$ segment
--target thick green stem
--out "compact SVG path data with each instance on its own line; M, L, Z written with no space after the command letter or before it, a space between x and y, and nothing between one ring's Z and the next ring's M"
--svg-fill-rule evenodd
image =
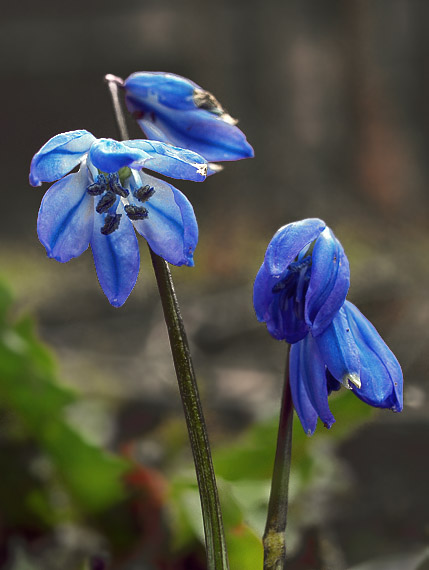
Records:
M277 444L266 525L263 538L264 554L264 570L283 570L286 566L286 549L285 534L287 519L289 479L291 460L293 408L289 378L289 359L290 345L288 349L279 425Z
M196 470L203 516L208 570L228 570L229 567L220 506L207 432L188 343L169 267L166 261L157 255L149 248L164 313L177 378ZM122 83L122 79L109 75L105 78L108 84L121 137L124 140L129 139L124 118L118 95L118 90Z

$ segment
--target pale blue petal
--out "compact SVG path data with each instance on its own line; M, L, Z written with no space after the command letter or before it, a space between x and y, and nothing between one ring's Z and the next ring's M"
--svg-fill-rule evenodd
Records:
M134 225L136 229L147 241L153 251L170 263L177 266L185 265L194 266L193 253L198 241L198 228L197 223L192 205L182 193L166 182L143 173L140 184L152 187L155 191L148 201L142 204L135 200L135 205L143 205L148 211L148 217L143 220L135 221Z
M46 193L41 204L38 217L37 228L39 239L46 249L48 256L62 262L66 262L84 252L88 247L93 225L93 199L86 191L88 184L87 168L84 164L79 172L69 175L55 183Z
M241 130L235 126L236 122L226 113L215 99L193 82L177 75L160 73L134 73L125 82L126 102L129 110L134 114L146 136L151 139L161 141L198 152L208 160L212 162L234 160L252 157L254 152ZM203 100L198 104L195 95L203 95Z
M118 229L106 236L102 234L100 230L104 223L105 216L97 213L94 214L94 229L91 241L91 245L98 279L101 286L110 303L115 307L120 307L126 301L136 282L138 275L140 263L138 243L132 224L126 215L120 202L116 213L123 214Z
M30 170L30 184L33 186L40 186L42 182L52 182L58 180L67 174L80 163L82 159L87 153L92 144L96 139L92 134L85 130L76 130L57 135L50 139L36 154L32 160Z
M191 110L196 108L193 99L194 90L200 88L195 83L185 78L175 74L160 72L137 72L130 75L125 81L124 86L127 97L131 97L137 100L147 102L147 105L159 105L178 110Z
M329 429L335 421L328 404L328 391L326 370L326 366L322 359L315 341L312 334L308 334L299 344L300 348L301 368L301 378L305 385L310 402L325 426Z
M204 181L207 175L207 161L201 156L195 152L156 141L142 140L131 140L124 143L130 148L134 150L140 150L147 157L141 162L137 161L130 166L133 168L139 168L143 167L173 178L190 180L198 182Z
M381 337L375 328L353 304L346 301L344 308L358 349L361 363L361 388L354 387L352 388L356 395L365 402L376 407L389 408L398 412L403 409L403 380L402 371L398 361Z
M303 379L303 363L301 355L303 346L301 342L291 345L289 366L290 378L290 386L293 403L304 430L307 435L313 435L317 424L317 414L309 398Z
M305 303L305 320L312 329L313 336L317 336L323 332L343 305L350 285L350 274L348 260L340 243L329 228L325 228L316 241L313 250L311 275Z
M331 323L321 335L315 337L322 359L335 379L348 387L349 383L353 381L359 382L361 366L358 349L356 345L355 339L350 327L345 310L342 308L337 314Z
M315 218L311 218L302 221L291 223L279 229L274 236L268 246L265 256L264 262L267 266L269 273L273 276L281 277L287 270L288 266L293 262L303 248L317 238L325 228L326 224L322 220Z
M112 139L100 138L92 146L89 153L89 159L94 166L101 171L107 173L111 173L119 171L122 167L138 165L136 168L142 168L145 161L151 158L149 154L138 148L132 148L123 142L117 141Z

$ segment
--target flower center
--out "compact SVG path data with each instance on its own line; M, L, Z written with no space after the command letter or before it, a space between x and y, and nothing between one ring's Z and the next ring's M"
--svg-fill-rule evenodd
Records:
M273 286L272 291L275 295L277 293L281 295L280 302L281 310L286 311L289 305L289 300L293 298L293 309L298 319L304 319L305 297L308 289L311 273L312 256L310 255L297 260L288 266L286 274Z
M87 191L92 197L101 196L96 206L96 212L99 214L105 214L104 223L100 231L104 235L109 235L119 228L122 214L116 213L120 200L123 203L125 212L128 218L132 221L143 220L147 218L149 213L146 207L130 202L130 198L134 198L139 202L143 203L148 201L152 197L155 192L154 188L147 185L136 188L130 197L130 190L122 186L119 172L106 174L102 173L98 175L95 182L87 187Z

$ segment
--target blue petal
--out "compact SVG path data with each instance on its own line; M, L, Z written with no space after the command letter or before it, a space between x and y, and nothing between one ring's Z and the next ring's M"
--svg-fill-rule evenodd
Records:
M349 383L355 383L359 384L361 366L358 349L356 345L355 339L350 327L344 307L337 314L330 324L323 333L315 338L318 347L323 361L327 366L330 372L334 377L338 381L349 387Z
M304 430L307 435L313 435L317 424L317 414L309 398L303 378L303 362L301 357L302 341L291 346L289 366L291 392L293 403Z
M312 265L310 281L306 296L305 313L305 320L312 329L313 336L317 336L323 332L343 305L350 285L350 274L348 260L340 243L329 228L325 228L316 241L314 247L312 255Z
M136 282L138 275L140 263L138 243L133 226L127 217L121 203L119 203L117 213L122 215L118 229L108 235L103 235L100 230L104 223L105 216L97 213L94 214L94 229L91 241L91 245L98 279L101 286L110 303L115 307L120 307L126 301Z
M311 218L302 221L291 223L279 229L272 239L267 248L264 261L270 274L279 278L286 272L288 267L295 259L303 248L317 238L325 228L326 224L322 220L315 218Z
M326 427L330 428L335 421L328 404L328 391L326 371L326 366L322 359L315 341L312 334L308 334L298 345L300 346L301 374L301 379L304 383L308 397L313 407Z
M344 307L352 333L359 351L361 366L361 379L362 385L360 389L353 387L354 393L365 402L376 407L389 408L398 412L403 409L403 378L401 368L396 358L374 327L353 304L347 301Z
M184 195L170 184L143 173L141 179L141 184L150 186L156 191L144 205L148 211L148 215L146 219L134 222L135 228L147 241L153 251L170 263L177 266L185 265L194 266L193 253L198 241L198 228L197 223L192 205ZM140 205L136 200L135 204Z
M144 167L167 176L178 179L185 179L199 182L204 181L207 175L207 161L201 156L195 152L156 141L142 140L134 140L123 143L133 149L142 151L147 157L141 165L139 162L130 166L134 168L139 168Z
M62 262L66 262L84 252L88 247L93 225L93 199L86 191L88 184L87 168L84 164L78 173L68 175L53 185L46 193L41 204L38 217L37 228L39 239L46 249L48 256Z
M254 283L253 299L256 315L259 321L266 323L269 332L276 340L285 340L289 343L295 343L302 339L307 333L309 328L304 321L296 316L293 304L293 298L285 300L281 292L273 293L273 287L278 282L277 278L271 276L265 263L264 262L259 270Z
M40 186L42 182L52 182L60 179L70 172L74 167L78 165L96 139L92 134L85 130L77 130L60 134L53 137L36 153L32 160L30 170L30 184L33 186Z
M148 105L152 102L154 105L157 104L174 109L191 110L196 108L193 99L194 90L200 88L195 83L180 76L171 73L157 72L137 72L130 75L126 80L124 84L127 97L131 97Z
M140 126L148 138L165 142L184 148L196 151L208 160L213 162L253 157L253 150L240 129L235 126L235 122L214 98L194 83L182 77L171 74L155 73L137 73L130 76L125 82L126 100L128 108L136 117Z
M111 139L99 139L92 146L89 153L90 161L95 167L104 172L116 172L126 166L136 169L147 168L171 177L199 181L203 181L207 173L207 163L202 157L193 152L177 148L155 141L140 140L119 142Z

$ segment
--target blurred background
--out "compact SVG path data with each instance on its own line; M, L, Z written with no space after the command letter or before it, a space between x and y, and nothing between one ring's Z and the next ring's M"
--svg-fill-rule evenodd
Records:
M36 236L37 210L46 187L29 188L28 171L32 156L52 135L84 127L98 137L118 136L104 76L108 72L124 77L135 71L168 71L184 75L214 94L239 123L255 150L255 159L225 165L225 170L202 184L176 183L194 205L200 229L195 268L172 269L195 361L225 511L232 570L261 568L261 542L273 457L286 345L273 340L254 316L251 300L253 282L269 240L280 225L306 217L321 217L331 226L350 257L352 281L349 297L375 325L403 365L405 383L404 413L374 412L344 390L331 401L337 422L328 433L321 425L311 440L295 425L289 532L290 570L427 569L424 549L429 543L428 447L429 247L428 219L429 145L429 4L423 0L314 0L240 1L152 0L7 2L0 21L2 130L1 154L5 201L0 228L0 321L0 567L10 570L69 569L204 569L197 490L164 324L145 243L141 240L142 266L137 286L122 309L111 308L98 285L90 252L64 265L48 259ZM141 137L138 127L129 120L132 137Z

